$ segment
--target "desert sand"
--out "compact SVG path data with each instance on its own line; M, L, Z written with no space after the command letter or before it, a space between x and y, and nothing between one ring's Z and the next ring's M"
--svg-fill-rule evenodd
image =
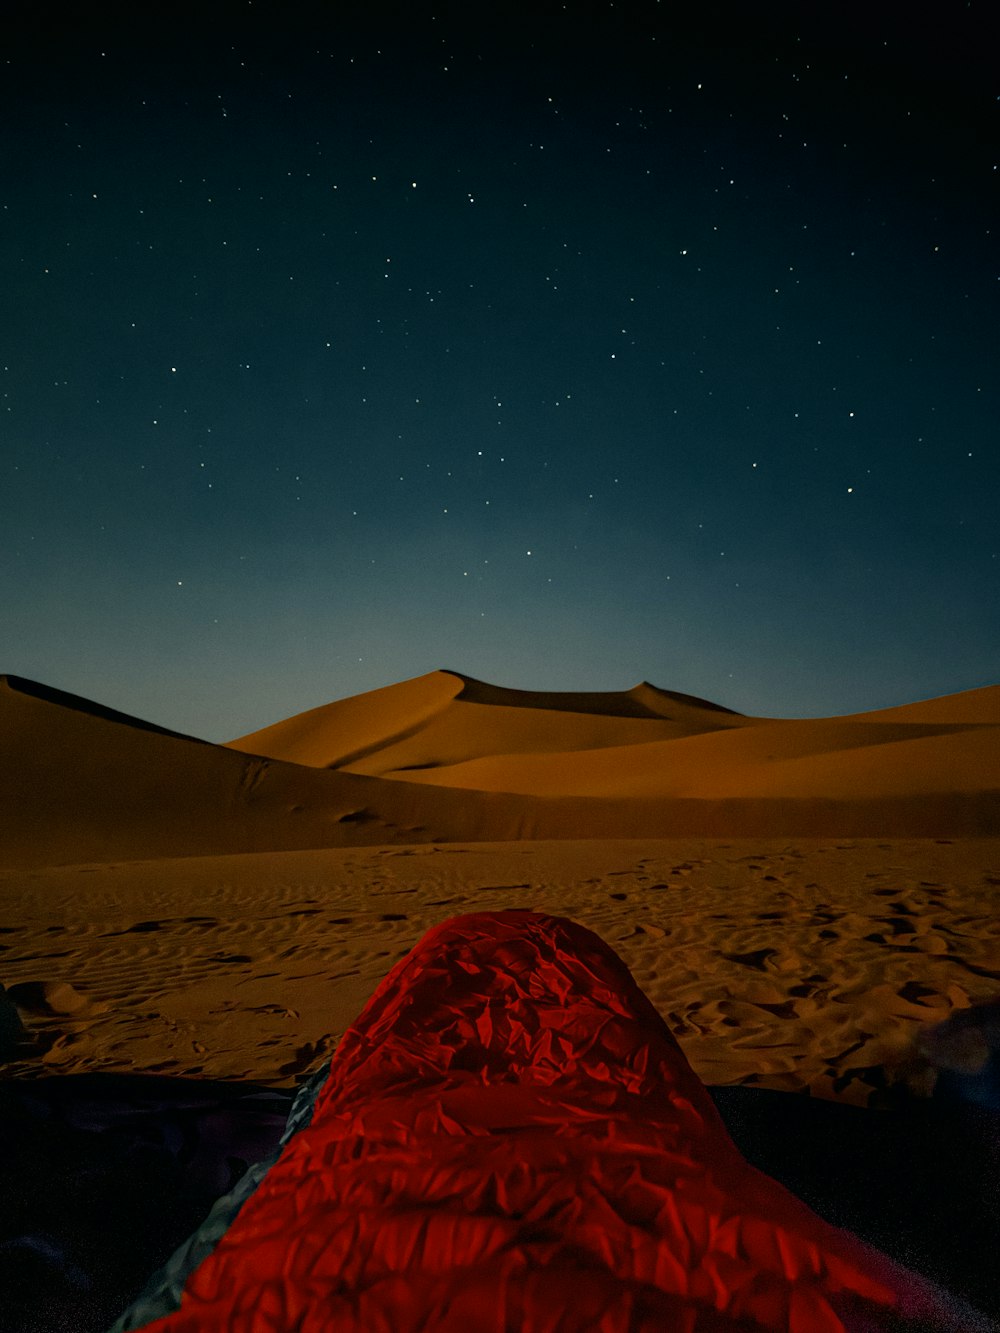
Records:
M0 795L0 977L24 1034L8 1044L5 1074L144 1071L289 1084L321 1061L396 959L442 918L484 908L530 907L579 919L613 945L663 1014L701 1077L710 1084L750 1083L864 1105L894 1084L929 1095L936 1075L918 1048L920 1035L962 1009L1000 994L1000 686L849 717L790 721L744 717L712 703L642 685L622 694L542 694L505 690L444 670L310 711L222 746L183 737L14 677L0 684L0 725L4 749Z
M0 974L35 1044L9 1054L6 1075L63 1072L144 1072L288 1084L323 1060L392 965L435 922L483 908L526 907L576 918L612 945L668 1021L695 1070L710 1085L747 1083L866 1105L895 1083L929 1096L937 1075L917 1048L922 1030L1000 992L1000 840L638 840L471 844L247 854L8 871L0 879L0 919L4 920Z
M1000 992L1000 686L843 718L785 720L745 717L712 703L643 684L621 694L543 694L506 690L445 670L298 715L221 746L186 737L14 676L0 680L0 1065L3 1080L146 1074L291 1089L323 1064L389 968L437 922L467 912L521 906L577 919L613 946L666 1020L696 1072L713 1089L744 1085L881 1110L933 1096L956 1073L964 1087L988 1086L997 1039L974 1015Z

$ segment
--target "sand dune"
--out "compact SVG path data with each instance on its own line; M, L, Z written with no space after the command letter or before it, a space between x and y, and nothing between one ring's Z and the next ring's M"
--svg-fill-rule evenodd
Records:
M21 866L178 856L387 841L398 835L389 813L383 819L368 809L372 788L388 786L348 774L328 773L250 756L160 730L52 690L10 677L0 679L0 865ZM405 819L405 801L385 801Z
M889 709L826 719L784 720L743 716L706 701L657 689L645 682L624 694L551 694L506 690L448 672L439 672L311 712L230 743L230 747L413 784L564 800L569 797L647 802L632 829L645 832L681 830L707 818L706 801L785 802L788 826L803 831L811 814L830 828L830 802L843 804L844 828L857 827L859 801L891 801L897 808L883 811L890 827L899 832L900 799L916 801L910 821L913 832L930 817L927 797L964 797L950 803L949 828L960 804L966 811L965 831L988 832L1000 799L1000 687L991 687ZM367 713L366 743L352 750L336 747L342 715L356 726ZM746 806L725 813L739 829L766 813ZM402 714L417 685L435 706L412 710L404 726ZM555 810L535 807L540 829L556 834ZM610 810L587 810L605 833ZM383 707L394 725L383 727L380 743L378 717ZM765 818L782 818L770 808Z
M877 797L952 791L977 792L997 785L1000 727L986 724L859 723L833 720L807 724L792 722L631 745L547 753L501 754L415 770L409 767L382 771L382 776L455 787L549 796L572 795L717 799L722 798L845 798L860 794Z
M623 693L548 693L503 689L448 671L436 671L422 677L326 705L228 743L232 749L299 763L378 775L407 772L490 755L582 750L694 735L752 721L708 702L661 691L645 683Z
M989 834L1000 829L1000 687L856 717L791 721L742 717L708 702L642 685L620 694L543 694L499 689L450 672L437 672L299 715L225 746L209 744L15 677L0 678L0 864L11 867L429 841L501 841L537 838L787 835L899 836Z
M421 728L427 721L443 711L462 689L462 678L445 672L434 672L411 680L317 707L228 743L232 749L314 767L335 768L381 748Z
M577 796L658 798L813 798L884 797L936 792L981 792L1000 787L1000 686L880 711L827 719L784 720L747 717L701 700L660 690L646 683L619 694L549 694L500 689L450 672L437 673L317 709L230 743L230 748L355 773L454 788L551 797Z

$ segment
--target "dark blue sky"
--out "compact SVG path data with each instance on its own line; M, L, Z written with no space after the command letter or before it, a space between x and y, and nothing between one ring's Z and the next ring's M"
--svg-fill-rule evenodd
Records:
M997 410L997 81L985 4L932 3L902 22L898 6L699 5L693 15L672 4L415 4L397 6L236 6L55 26L24 5L4 55L0 179L0 667L217 741L324 702L443 666L525 689L624 689L643 678L749 712L796 717L854 711L998 682L1000 655Z

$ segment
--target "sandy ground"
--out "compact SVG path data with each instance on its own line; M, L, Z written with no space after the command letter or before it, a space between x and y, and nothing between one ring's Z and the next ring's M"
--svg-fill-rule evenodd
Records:
M61 866L0 872L0 981L7 987L7 1076L142 1072L290 1085L324 1062L387 970L435 923L466 912L522 906L571 917L594 930L619 953L671 1027L697 1073L710 1085L750 1084L861 1105L884 1105L900 1087L926 1097L936 1073L916 1048L917 1038L954 1012L1000 994L1000 838L707 840L687 838L359 847Z

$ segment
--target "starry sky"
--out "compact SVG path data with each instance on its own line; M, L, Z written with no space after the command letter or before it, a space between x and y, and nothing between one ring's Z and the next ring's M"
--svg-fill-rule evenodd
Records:
M902 20L897 4L550 3L368 4L219 4L80 16L57 28L38 5L14 3L0 63L0 667L209 740L224 740L313 706L442 667L524 690L623 690L644 679L764 716L820 716L894 704L999 682L997 79L987 3L932 0Z

